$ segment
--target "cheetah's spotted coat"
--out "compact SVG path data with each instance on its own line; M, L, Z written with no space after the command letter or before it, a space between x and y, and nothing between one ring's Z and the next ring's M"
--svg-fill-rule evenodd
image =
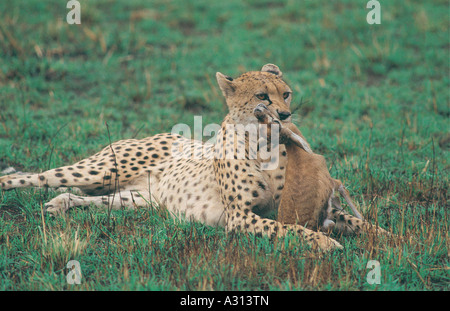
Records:
M278 222L264 217L266 213L278 208L284 183L287 155L284 146L280 145L277 168L272 170L262 170L263 160L248 158L248 150L244 147L245 157L223 157L223 150L184 138L179 135L165 133L139 140L132 139L119 141L107 146L100 152L75 164L46 171L38 174L20 175L15 174L0 177L0 187L5 190L23 187L77 187L89 196L81 196L68 193L61 194L44 205L49 213L63 212L72 207L93 205L99 207L110 206L115 209L146 206L152 201L166 207L169 211L206 224L223 226L228 230L239 230L261 235L284 235L289 231L302 235L309 244L324 249L341 248L340 244L322 233L313 231L297 225L284 225ZM259 103L263 103L284 122L290 122L290 106L292 91L282 79L281 71L276 65L268 64L259 71L243 73L236 80L217 72L217 80L228 105L229 111L222 124L222 129L218 133L216 146L233 145L239 153L239 146L247 146L247 137L239 137L235 140L225 129L227 124L259 124L252 111ZM182 145L191 147L194 155L206 149L206 154L214 153L214 158L206 156L187 159L173 157L171 149L175 143L175 149Z

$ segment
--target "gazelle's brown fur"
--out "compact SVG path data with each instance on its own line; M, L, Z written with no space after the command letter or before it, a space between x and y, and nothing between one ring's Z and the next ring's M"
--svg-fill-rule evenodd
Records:
M356 208L342 182L330 176L324 157L314 153L298 128L292 123L281 122L261 103L255 108L254 113L260 123L270 125L277 123L280 127L280 143L285 145L287 153L288 161L285 179L285 183L278 211L278 221L287 224L298 224L316 230L329 231L333 230L345 234L353 234L363 232L371 232L387 234L387 231L364 220ZM352 210L355 216L348 214L341 208L338 193L343 197ZM271 137L270 126L268 126L267 137Z

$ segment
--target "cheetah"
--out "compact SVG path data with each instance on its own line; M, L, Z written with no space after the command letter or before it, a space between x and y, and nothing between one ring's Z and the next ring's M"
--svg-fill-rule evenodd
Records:
M139 140L129 139L112 143L96 154L76 163L35 174L19 175L15 174L0 177L0 186L4 190L26 187L76 187L86 195L67 193L60 194L45 204L46 212L54 214L63 213L70 208L85 206L116 209L148 206L152 202L165 208L175 216L197 221L208 225L224 227L227 232L242 231L259 236L266 235L272 237L283 236L289 233L300 235L307 244L324 251L343 248L338 242L321 233L293 224L286 224L267 218L279 205L284 184L287 156L285 147L280 144L278 152L273 158L264 160L259 157L252 157L248 132L238 135L232 125L260 125L252 112L258 104L263 103L283 122L291 122L290 104L292 99L292 90L284 80L281 70L275 64L265 64L260 71L247 72L234 79L219 72L215 73L217 82L226 102L229 111L222 123L214 144L195 141L174 133L163 133ZM277 163L275 168L265 169L267 162ZM174 151L184 155L174 157Z
M299 129L292 123L283 124L267 108L264 104L259 104L254 111L255 117L263 124L275 124L279 126L279 142L285 145L288 156L287 170L285 176L285 183L280 204L278 210L278 222L291 224L296 223L314 230L321 230L327 233L334 232L346 235L351 234L368 233L390 237L387 231L364 220L341 181L331 177L324 157L314 153ZM341 195L353 212L354 217L343 210L337 193ZM265 141L272 136L268 135ZM269 132L271 127L267 127Z

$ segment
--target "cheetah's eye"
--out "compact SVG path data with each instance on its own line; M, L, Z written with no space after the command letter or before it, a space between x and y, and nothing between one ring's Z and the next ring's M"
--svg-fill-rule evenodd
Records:
M256 97L260 100L267 100L269 99L268 94L264 93L258 93L260 94L255 94Z
M291 93L290 92L286 92L284 93L283 94L283 98L286 99L290 96Z

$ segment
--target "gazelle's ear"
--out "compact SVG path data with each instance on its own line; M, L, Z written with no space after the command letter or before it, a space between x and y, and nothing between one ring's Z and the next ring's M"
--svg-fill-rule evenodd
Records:
M281 133L280 137L283 137L283 140L289 140L293 143L307 152L311 154L313 153L309 145L304 138L290 130L287 126L284 126L281 131Z
M296 143L299 147L303 149L307 152L311 154L313 153L308 144L302 137L294 133L293 132L292 138L291 136L292 141Z
M216 78L219 86L222 92L225 97L226 98L232 95L235 91L235 87L233 82L233 78L230 77L223 74L219 72L216 73Z
M263 66L261 70L263 72L268 72L279 76L282 77L282 73L278 66L273 64L267 64Z

